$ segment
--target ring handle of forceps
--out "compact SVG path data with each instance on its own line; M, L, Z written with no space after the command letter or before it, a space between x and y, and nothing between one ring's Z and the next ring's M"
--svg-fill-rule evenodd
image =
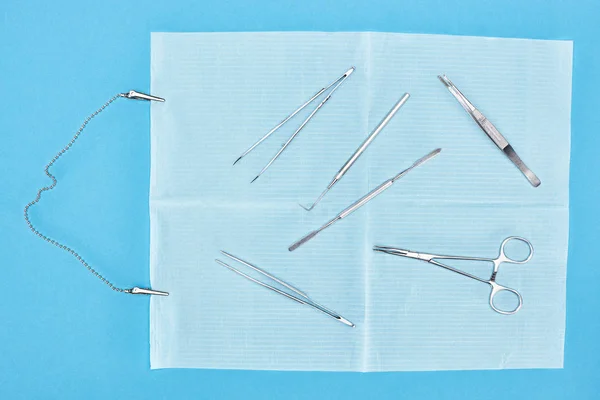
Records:
M500 247L499 257L496 260L496 267L503 262L515 264L524 264L531 260L533 256L534 250L532 245L530 241L524 238L516 236L511 236L504 239ZM529 253L526 258L520 260L514 259L506 255L505 246L510 242L515 240L526 244L529 249Z
M495 275L500 264L504 262L515 264L526 264L533 256L534 250L532 244L525 238L514 236L510 236L503 240L500 249L499 255L495 262L495 271L491 279L487 282L491 287L489 302L490 307L496 312L505 315L512 315L519 311L523 304L523 302L521 294L515 290L499 284L495 282ZM509 242L515 240L525 243L529 249L529 253L524 259L518 260L506 256L505 247ZM497 307L494 303L494 299L497 294L504 291L510 292L518 298L518 304L513 310L503 310Z
M519 311L523 304L522 296L516 290L500 285L494 281L491 280L486 282L491 286L491 290L489 300L489 304L492 309L496 312L505 315L510 315L514 314ZM518 301L518 305L514 309L510 310L503 310L495 306L494 301L495 296L499 293L504 291L507 291L517 296Z

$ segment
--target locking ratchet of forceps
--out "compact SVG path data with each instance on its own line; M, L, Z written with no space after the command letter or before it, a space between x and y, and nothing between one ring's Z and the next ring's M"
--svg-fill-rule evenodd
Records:
M541 184L540 179L536 176L534 172L530 170L516 153L513 148L504 137L490 121L467 99L445 75L439 75L439 79L484 132L524 175L532 186L537 187Z
M274 156L251 182L251 183L257 180L275 161L299 133L328 100L339 87L354 71L356 67L351 67L348 71L329 85L321 89L316 93L306 102L290 114L243 153L233 164L234 165L265 140L292 118L311 103L316 100L319 96L331 88L330 92L327 95L316 107L300 125L283 145L279 151Z
M369 135L340 169L333 179L313 204L307 207L301 204L299 205L307 211L311 211L334 185L340 180L358 159L375 138L391 120L408 99L410 97L409 93L405 93L392 108L388 113L372 132Z
M333 218L316 230L312 231L293 244L288 249L290 252L295 250L313 238L322 231L332 225L336 222L348 216L393 185L394 182L401 178L413 169L434 157L442 151L438 148L416 161L409 167L395 176L387 180L343 210Z
M309 306L350 327L355 327L354 323L351 322L335 312L325 307L311 299L307 294L261 269L231 254L224 251L220 252L227 257L242 264L247 267L263 275L296 294L290 293L254 278L220 260L216 259L215 261L219 264L255 283L301 304Z
M522 306L523 302L521 294L517 291L511 288L496 283L496 278L499 268L502 263L520 264L526 264L533 256L533 246L528 240L520 237L512 236L505 239L501 244L498 257L493 258L470 257L439 255L413 252L409 250L383 246L374 246L373 250L379 252L416 259L428 262L477 281L488 284L491 288L489 299L489 305L495 312L506 315L515 314ZM485 261L492 262L494 267L491 276L487 280L441 263L435 260L454 260L477 261ZM524 242L528 246L529 252L526 258L522 260L513 259L507 256L505 252L505 247L509 242L514 240ZM497 307L494 303L494 299L497 294L504 291L510 292L518 298L518 304L513 310L503 310Z

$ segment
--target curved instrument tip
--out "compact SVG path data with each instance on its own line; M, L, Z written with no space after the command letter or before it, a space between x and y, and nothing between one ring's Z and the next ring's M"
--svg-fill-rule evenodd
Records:
M306 206L300 203L297 204L301 207L306 211L310 211L314 208L315 204L314 203L309 206Z
M305 206L301 204L299 204L301 207L307 211L311 211L323 198L327 193L332 186L337 182L337 178L322 192L314 203L308 207Z

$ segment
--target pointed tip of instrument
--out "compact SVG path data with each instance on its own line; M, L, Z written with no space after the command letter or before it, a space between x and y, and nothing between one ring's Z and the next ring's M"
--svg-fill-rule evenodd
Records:
M443 75L438 75L438 79L445 85L449 87L449 86L453 85L452 84L445 74L441 74Z
M236 165L236 163L237 163L244 157L242 156L241 156L237 158L232 165Z
M223 250L220 250L220 253L226 257L234 260L239 261L239 259L230 253L227 252Z
M300 203L297 204L301 207L306 211L310 211L314 208L315 204L316 203L314 203L309 206L308 207Z
M353 65L344 75L347 77L351 75L355 70L356 69Z
M386 253L388 253L389 248L388 247L375 245L372 250L375 252Z
M256 181L260 176L260 174L256 176L250 183L252 183Z
M353 328L355 327L355 324L341 316L339 316L338 320L343 323Z
M232 271L236 272L236 269L221 260L217 259L214 260L214 261L221 266L226 268Z
M314 203L308 207L305 206L301 204L299 204L301 207L307 211L311 211L323 198L327 193L332 186L334 185L337 180L336 178L323 192L322 192Z

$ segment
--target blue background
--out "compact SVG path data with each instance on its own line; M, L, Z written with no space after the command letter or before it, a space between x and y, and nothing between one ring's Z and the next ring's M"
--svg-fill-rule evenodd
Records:
M600 237L598 210L600 159L595 152L600 143L600 53L598 49L600 8L599 1L423 1L281 1L277 2L213 1L138 1L106 0L94 3L4 0L0 5L0 178L0 239L2 304L0 308L0 398L111 398L115 396L169 398L387 398L598 398L600 391L600 319L600 292L595 285L600 275L594 248ZM150 31L259 31L263 30L382 31L574 40L570 231L565 368L561 370L528 370L403 373L306 373L196 370L149 370L149 345L148 298L119 295L108 290L71 257L33 236L22 219L22 207L34 197L37 188L48 183L42 168L71 137L85 117L116 93L132 89L149 90ZM41 229L72 245L111 279L124 286L148 284L148 250L149 106L144 103L122 101L91 125L75 148L54 169L60 183L31 214Z

